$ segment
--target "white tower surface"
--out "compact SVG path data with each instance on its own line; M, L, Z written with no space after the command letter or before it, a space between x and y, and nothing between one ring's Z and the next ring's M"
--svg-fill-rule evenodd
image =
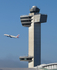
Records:
M29 54L28 52L29 56L33 56L34 57L31 62L28 63L28 66L29 68L32 67L39 65L41 62L41 23L34 23L34 20L32 20L31 27L29 27L29 52L28 50Z
M29 47L28 52L28 56L26 57L20 57L20 60L24 61L28 61L28 66L29 68L33 68L33 67L41 64L41 23L46 22L47 18L47 15L43 14L39 14L40 9L35 6L33 6L30 10L30 14L25 16L20 16L21 22L23 26L29 27L29 42L28 46L29 44L28 49Z

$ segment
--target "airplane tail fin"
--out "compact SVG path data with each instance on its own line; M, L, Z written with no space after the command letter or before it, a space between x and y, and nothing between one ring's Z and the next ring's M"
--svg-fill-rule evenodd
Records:
M18 33L17 38L19 38L19 34Z

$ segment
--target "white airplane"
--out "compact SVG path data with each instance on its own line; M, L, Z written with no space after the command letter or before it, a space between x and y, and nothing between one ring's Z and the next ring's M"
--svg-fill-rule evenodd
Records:
M12 38L19 38L19 34L16 36L11 35L7 34L3 34L6 36Z

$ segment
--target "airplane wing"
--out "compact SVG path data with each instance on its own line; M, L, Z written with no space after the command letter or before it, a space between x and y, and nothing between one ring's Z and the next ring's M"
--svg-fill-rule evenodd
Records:
M9 35L10 38L13 38L11 37L13 36Z

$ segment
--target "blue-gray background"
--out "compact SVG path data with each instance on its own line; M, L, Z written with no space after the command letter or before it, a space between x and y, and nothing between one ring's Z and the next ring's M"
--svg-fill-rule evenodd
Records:
M20 18L21 15L27 15L31 12L28 10L30 10L32 6L36 6L40 8L40 13L45 14L49 15L48 16L47 21L46 23L42 23L41 26L41 63L50 63L57 62L57 0L0 0L0 68L6 67L10 68L8 67L12 68L10 67L14 68L23 67L27 67L27 62L20 62L19 57L20 56L27 56L28 54L28 28L26 27L24 27L21 25ZM8 34L15 35L20 34L19 39L9 38L4 36L4 34Z

